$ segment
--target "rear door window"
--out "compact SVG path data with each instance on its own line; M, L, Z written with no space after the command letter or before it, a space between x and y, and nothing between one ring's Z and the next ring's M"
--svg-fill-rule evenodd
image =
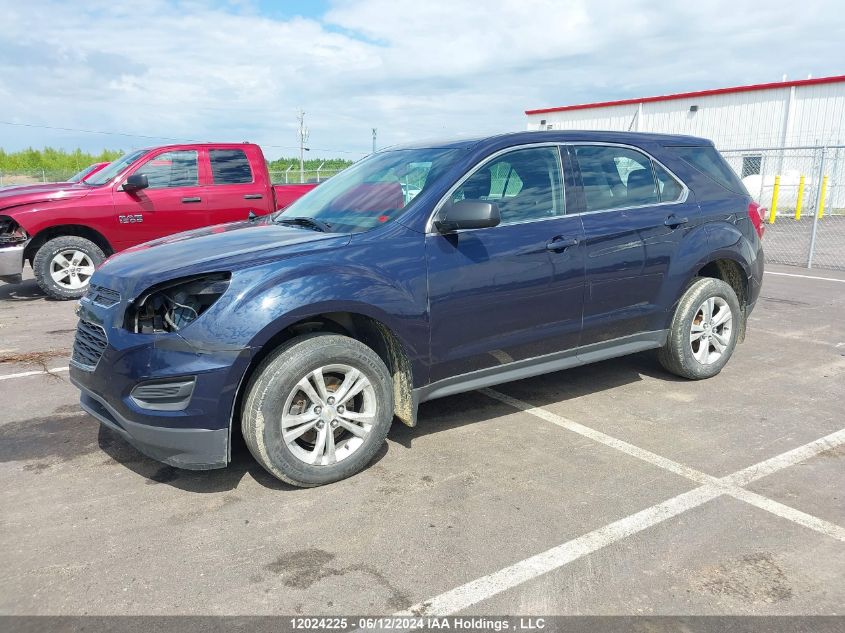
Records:
M615 146L583 145L573 147L580 169L587 210L597 211L654 204L659 202L658 193L650 158L643 153L627 148Z
M653 164L659 192L660 202L672 202L677 201L683 196L683 187L680 182L671 175L667 170L655 162Z
M253 182L253 175L249 161L244 151L239 149L210 149L209 154L211 167L214 184L245 184Z

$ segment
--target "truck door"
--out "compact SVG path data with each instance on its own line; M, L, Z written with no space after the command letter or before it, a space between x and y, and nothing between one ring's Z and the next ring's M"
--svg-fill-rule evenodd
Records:
M264 175L255 173L244 149L236 148L221 148L208 150L210 166L210 181L206 189L206 194L210 224L216 224L246 220L250 211L254 211L256 215L263 215L273 210L272 198L269 183L263 181Z
M120 224L120 240L115 240L118 250L167 235L201 227L209 224L207 210L199 175L199 152L195 149L185 150L167 150L153 155L129 174L145 174L150 185L146 188L130 192L122 190L122 181L115 187L113 196L116 223Z

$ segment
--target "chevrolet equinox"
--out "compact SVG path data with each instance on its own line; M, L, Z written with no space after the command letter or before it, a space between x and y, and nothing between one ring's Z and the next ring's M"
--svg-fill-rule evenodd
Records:
M240 430L254 458L278 479L303 487L338 481L365 468L382 445L394 419L415 426L419 402L652 348L667 371L691 380L719 374L742 339L762 284L762 212L710 141L693 137L611 132L546 131L397 147L372 154L302 197L281 213L172 235L111 256L95 273L81 302L69 376L80 389L83 408L149 456L182 469L224 468L230 460L233 434Z

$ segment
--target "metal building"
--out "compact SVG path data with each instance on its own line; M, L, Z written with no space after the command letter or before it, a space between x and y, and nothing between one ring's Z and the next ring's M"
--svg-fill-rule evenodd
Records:
M712 139L720 149L845 144L845 75L839 76L724 88L606 102L527 110L528 130L597 129L662 132L694 135Z
M771 252L776 262L822 266L845 269L845 75L703 90L684 93L526 110L527 128L533 130L595 129L686 134L711 139L742 179L751 194L769 210ZM831 221L819 225L826 216Z

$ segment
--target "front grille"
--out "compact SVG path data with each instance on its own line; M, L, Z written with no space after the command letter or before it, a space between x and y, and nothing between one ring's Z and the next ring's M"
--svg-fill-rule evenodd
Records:
M108 344L106 334L103 328L87 321L80 320L77 329L73 348L72 361L79 366L85 369L93 370L103 354Z
M110 307L120 302L120 293L116 291L90 283L87 295L92 302L103 307Z

